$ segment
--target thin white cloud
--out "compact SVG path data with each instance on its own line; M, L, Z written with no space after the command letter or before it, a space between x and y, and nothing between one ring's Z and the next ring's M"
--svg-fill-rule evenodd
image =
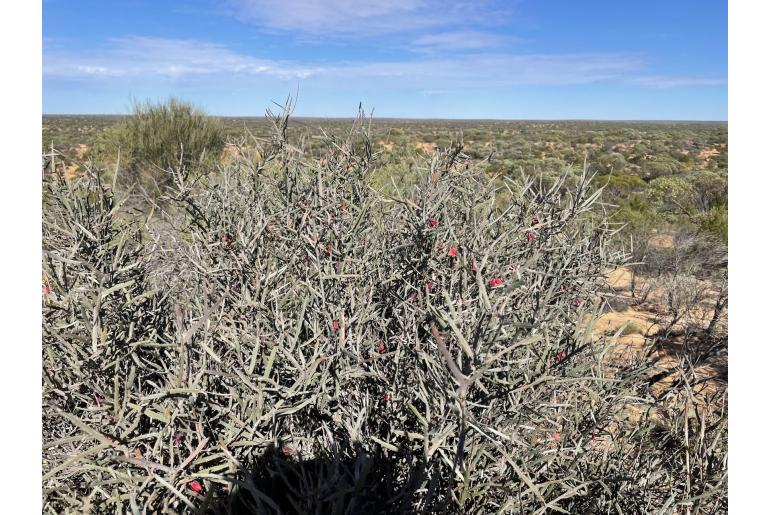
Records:
M322 76L330 74L352 77L356 80L377 79L379 86L387 85L396 89L417 88L422 90L465 89L533 85L567 85L584 84L621 78L641 67L643 63L637 57L618 54L549 54L516 55L506 54L464 54L449 58L429 58L412 61L404 61L352 64L327 69Z
M202 41L139 37L126 37L112 40L110 45L102 51L82 54L55 49L44 50L44 77L102 79L117 78L167 78L196 77L220 80L230 77L262 77L291 81L300 80L320 90L343 87L352 89L361 88L394 91L437 92L528 86L555 86L587 84L606 81L644 87L681 87L724 83L716 80L641 75L646 65L638 55L598 53L550 54L520 54L465 51L446 58L443 54L425 54L416 59L379 62L345 62L317 64L312 62L292 62L263 59L234 51L223 45ZM445 43L451 39L428 39L425 44Z
M678 77L656 76L645 76L629 78L628 82L634 85L658 89L664 89L697 86L717 86L727 84L727 81L723 79L701 78L695 77Z
M327 36L368 36L416 31L457 24L459 19L464 23L488 23L500 18L501 13L506 12L506 8L498 6L498 2L490 0L470 2L465 0L293 0L227 0L231 13L243 20L267 29Z
M492 33L472 30L465 30L463 31L444 32L433 34L426 34L418 37L413 43L413 49L424 52L470 50L481 50L499 47L519 41L515 38Z
M303 79L318 73L318 68L298 66L282 62L257 58L235 52L222 45L203 41L140 37L115 38L105 51L86 54L77 54L57 50L44 52L43 61L43 72L45 76L74 78L87 76L118 77L160 77L177 78L183 76L207 75L211 76L235 74L272 76L284 79Z

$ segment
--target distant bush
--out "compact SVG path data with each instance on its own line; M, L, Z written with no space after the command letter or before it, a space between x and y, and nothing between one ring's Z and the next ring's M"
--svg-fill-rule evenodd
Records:
M259 142L257 159L238 158L202 184L183 170L171 170L165 201L168 226L131 224L120 215L120 202L96 174L67 181L55 176L47 180L44 216L43 397L43 494L46 512L351 513L646 513L676 509L711 512L726 508L725 427L723 415L705 410L682 427L681 410L654 399L645 386L645 368L607 362L607 340L592 337L592 324L602 307L597 288L607 267L621 262L625 255L605 249L612 230L602 219L585 216L601 196L584 171L545 187L529 179L492 178L449 151L427 156L414 167L415 182L384 194L371 186L377 157L362 119L344 139L332 138L324 155L314 160L286 140L288 116L279 115L270 141ZM623 422L629 403L659 407L661 421Z
M726 206L722 205L714 207L700 217L700 227L705 231L720 238L721 241L726 245L728 241L728 210Z
M224 146L224 131L218 121L190 103L172 98L164 102L134 102L131 115L101 133L95 142L92 154L96 160L103 163L120 164L120 170L127 170L127 177L120 177L132 182L137 180L145 186L168 176L162 171L177 167L190 167L200 163L207 167L218 159Z
M596 178L596 183L604 185L604 191L613 197L627 197L631 194L644 191L647 187L647 183L641 178L635 175L621 174L613 174L611 175L601 175Z
M645 178L650 179L654 179L678 174L684 169L681 163L669 157L656 156L655 159L642 161L641 168Z
M594 164L599 172L608 173L612 172L617 173L624 171L628 164L623 155L615 152L601 154Z

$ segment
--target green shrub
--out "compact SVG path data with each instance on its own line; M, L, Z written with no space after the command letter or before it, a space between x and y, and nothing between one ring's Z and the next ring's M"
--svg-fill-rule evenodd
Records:
M719 205L714 207L700 217L700 227L708 233L719 237L724 244L727 244L728 240L728 208L723 205Z
M224 132L221 124L190 103L172 98L163 102L154 103L149 100L143 103L135 101L132 107L132 114L100 134L95 143L92 154L98 162L115 164L119 161L121 173L128 174L120 177L131 182L137 181L146 186L158 181L164 183L166 175L163 171L178 167L192 167L200 163L204 166L210 166L218 160L224 145Z
M637 175L625 174L614 174L610 175L603 175L597 176L596 180L597 184L605 185L604 190L607 196L613 198L627 198L633 193L645 191L647 187L647 183Z
M641 168L645 178L650 179L655 179L661 177L665 177L678 174L683 170L682 164L674 159L663 155L655 155L654 159L642 161Z

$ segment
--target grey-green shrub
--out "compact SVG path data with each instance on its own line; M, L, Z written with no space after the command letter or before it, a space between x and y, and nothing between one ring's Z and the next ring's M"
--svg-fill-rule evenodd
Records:
M44 503L47 511L270 513L607 513L646 513L672 506L713 508L726 504L721 419L703 415L701 439L681 439L676 423L623 423L627 404L658 405L645 388L644 364L618 367L603 359L608 341L591 339L591 322L602 308L596 286L607 266L624 258L604 250L612 231L599 219L583 217L600 196L583 172L572 188L557 180L553 187L487 177L480 169L466 168L461 148L450 149L422 161L415 186L380 194L369 183L378 163L361 119L345 139L332 139L322 159L310 159L285 140L288 116L277 116L273 139L262 144L258 156L238 159L204 184L182 170L172 170L164 203L170 227L147 241L132 239L115 218L111 195L96 179L56 191L68 205L99 200L95 221L112 231L93 246L78 227L90 219L82 209L46 209L46 259L59 257L54 274L82 279L55 283L52 293L69 307L45 303L44 366L53 371L44 382ZM681 463L698 450L696 479L683 480ZM93 332L93 321L125 311L112 330ZM131 241L132 259L117 256L120 242ZM115 277L107 292L102 278ZM137 273L130 284L120 274Z

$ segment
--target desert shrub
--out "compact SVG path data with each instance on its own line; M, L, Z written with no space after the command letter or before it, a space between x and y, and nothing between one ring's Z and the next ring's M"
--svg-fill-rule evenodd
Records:
M614 174L610 175L601 175L596 178L596 183L604 185L604 194L613 199L620 198L628 198L631 194L645 190L647 185L645 181L636 175L624 174Z
M278 115L272 140L260 143L257 157L238 158L204 183L183 169L173 169L165 201L169 227L149 241L118 216L111 192L96 179L70 184L60 180L45 212L47 273L57 277L54 302L44 306L44 443L44 498L47 511L271 513L453 513L608 512L643 513L686 505L695 511L725 505L725 478L720 425L704 422L698 459L682 480L681 467L696 445L671 424L627 424L622 421L628 403L654 403L643 387L644 367L617 368L603 358L608 341L592 339L591 322L600 310L596 284L607 266L624 258L606 251L607 225L587 214L600 195L584 172L568 187L562 178L546 189L531 181L489 177L452 152L438 153L418 165L415 185L383 193L371 186L377 159L361 119L345 139L332 138L322 159L310 159L285 139L288 116Z
M713 207L727 205L728 198L727 189L727 175L708 171L699 171L691 173L686 176L686 180L692 185L693 191L693 203L700 212L706 213Z
M611 152L600 155L596 162L596 166L599 171L605 173L614 173L616 174L622 172L626 168L627 164L626 160L622 154Z
M650 181L648 191L650 200L657 208L659 212L680 215L693 216L696 212L696 192L692 183L683 177L661 177Z
M666 156L657 155L663 151L661 150L657 151L654 159L646 160L642 162L641 169L646 179L655 179L677 174L683 170L682 164L675 160Z
M121 180L130 183L138 182L146 187L151 187L166 177L163 171L175 167L190 167L198 163L208 166L217 161L224 146L224 132L220 123L190 103L171 98L163 102L143 102L134 101L131 115L101 133L95 142L92 152L93 157L99 162L120 165Z
M131 392L146 391L174 375L163 341L167 338L169 312L164 303L165 297L153 286L147 250L152 246L143 239L140 227L118 216L121 204L98 176L87 175L70 182L53 173L46 182L44 191L45 213L43 221L43 359L44 365L43 412L44 442L43 465L44 497L51 495L58 499L48 506L65 507L84 495L92 495L100 486L97 480L123 477L121 471L105 475L96 468L97 453L108 451L112 458L134 456L125 438L148 431L148 417L164 418ZM64 490L52 487L72 473L77 480Z
M707 233L718 237L724 245L727 245L728 239L728 210L726 206L722 205L711 208L708 212L703 214L699 217L700 227Z

